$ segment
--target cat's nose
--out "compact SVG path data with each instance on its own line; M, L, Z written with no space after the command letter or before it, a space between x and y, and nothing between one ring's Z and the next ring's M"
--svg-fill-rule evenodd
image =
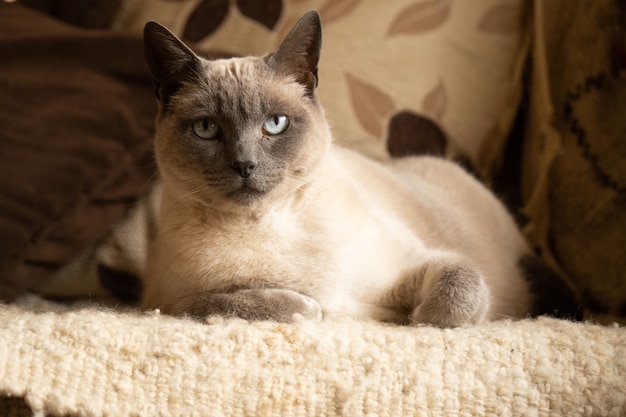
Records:
M256 161L247 160L245 161L236 161L231 165L234 170L237 171L242 178L248 178L253 172L257 165Z

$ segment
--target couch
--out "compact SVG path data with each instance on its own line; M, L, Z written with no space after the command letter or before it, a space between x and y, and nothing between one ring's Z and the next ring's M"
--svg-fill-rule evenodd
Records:
M626 41L623 37L626 11L622 1L567 1L478 0L471 2L436 0L375 2L352 0L179 0L96 1L77 7L67 0L24 0L16 4L0 3L0 371L0 416L79 416L402 416L427 415L626 416L626 277L624 133ZM584 321L571 321L547 317L507 320L453 329L383 324L349 317L325 317L321 323L301 322L285 324L214 318L201 322L136 309L148 238L154 226L154 200L150 191L157 178L151 147L156 105L142 56L140 31L147 20L159 20L208 57L259 54L272 50L304 10L319 9L324 29L319 93L338 143L380 159L428 153L456 160L486 183L510 207L535 253L554 269L578 297Z

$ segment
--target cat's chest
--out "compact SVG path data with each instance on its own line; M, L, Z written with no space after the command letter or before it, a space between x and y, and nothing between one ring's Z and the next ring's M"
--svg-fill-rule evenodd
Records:
M195 242L193 261L197 276L204 288L215 289L236 286L246 287L275 286L293 289L311 295L331 296L345 299L347 294L352 295L356 292L375 292L389 285L397 276L398 265L403 264L414 255L416 244L414 237L405 226L395 220L369 213L354 211L338 218L313 212L285 210L276 210L255 221L228 223L215 226L193 227L194 236L186 236L184 240ZM189 265L189 259L182 261Z
M332 256L332 249L328 240L329 236L318 228L310 228L302 220L301 214L288 210L278 210L267 213L260 218L191 226L181 230L179 237L193 246L180 262L192 265L203 288L246 287L275 286L293 288L295 283L306 283L312 286L315 280L310 278L322 275L328 269Z

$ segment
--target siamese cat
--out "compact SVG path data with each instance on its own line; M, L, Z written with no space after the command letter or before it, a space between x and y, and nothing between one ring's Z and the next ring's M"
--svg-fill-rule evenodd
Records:
M150 251L141 307L202 318L213 315L288 322L300 317L316 320L327 314L341 314L399 323L421 323L449 327L528 315L533 297L518 262L529 253L524 240L504 206L481 184L452 161L425 156L378 162L333 144L331 132L316 93L321 42L321 24L317 12L311 10L302 17L275 52L265 56L212 60L202 59L165 28L152 21L145 26L145 52L159 103L155 149L161 179L161 201L157 233Z

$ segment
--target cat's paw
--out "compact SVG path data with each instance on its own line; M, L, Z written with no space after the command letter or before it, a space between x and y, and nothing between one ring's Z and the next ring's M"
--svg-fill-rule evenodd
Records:
M191 314L196 317L220 316L225 317L235 317L253 321L269 320L278 322L289 323L303 319L318 321L322 319L322 310L318 302L309 297L288 289L266 289L244 289L226 293L206 293L194 299L186 305L179 308L179 312Z
M283 289L272 289L264 291L270 291L269 295L274 298L278 305L275 318L272 320L283 322L290 322L297 321L301 319L305 319L319 322L322 318L322 309L318 302L312 298L291 290Z
M470 266L453 264L443 266L439 268L432 268L428 273L438 274L433 278L433 283L422 302L416 307L411 315L411 322L417 323L431 324L440 327L456 327L469 324L477 324L483 320L489 307L489 291L483 278L477 270Z

